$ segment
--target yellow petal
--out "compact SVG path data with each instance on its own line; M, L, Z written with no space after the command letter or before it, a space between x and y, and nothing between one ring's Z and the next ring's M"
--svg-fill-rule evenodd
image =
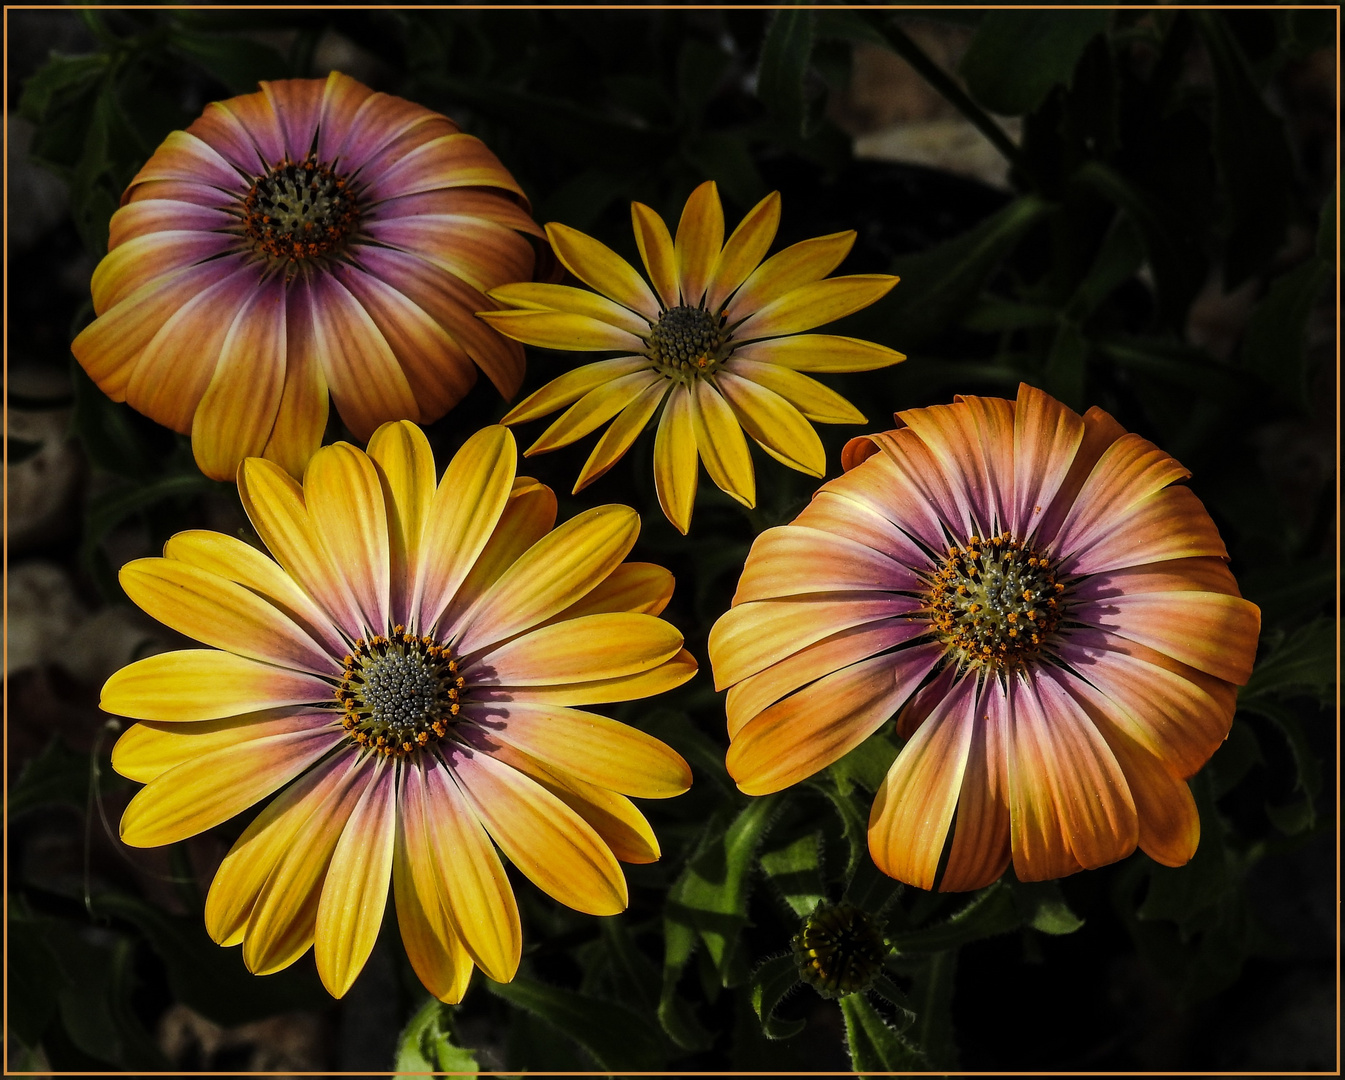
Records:
M544 704L512 702L496 704L474 704L464 707L464 715L476 723L491 740L502 741L555 769L584 781L628 795L646 798L668 798L688 790L692 779L690 769L680 755L660 741L632 727L590 712Z
M631 210L633 227L638 248L649 277L658 293L664 307L670 309L679 305L680 300L675 249L668 229L662 218L649 207L639 202L633 202Z
M333 854L351 814L374 777L373 763L366 758L350 766L348 783L320 805L294 836L291 845L275 866L259 894L244 931L243 958L248 969L258 975L270 974L291 965L313 944L322 888Z
M374 434L369 443L368 454L378 470L387 509L390 561L390 602L392 623L406 625L411 624L411 604L415 594L415 576L422 558L424 532L436 486L436 467L428 441L420 428L407 420L382 425Z
M236 537L208 530L187 530L171 537L164 546L164 556L197 567L244 586L271 601L336 656L343 655L346 649L345 641L326 613L275 561L253 546Z
M355 807L336 846L323 884L316 917L315 956L317 969L324 986L335 998L343 997L363 967L377 940L387 899L395 845L396 811L396 767L383 764Z
M305 506L301 486L277 464L259 459L247 459L239 469L239 493L244 509L261 539L287 573L316 601L351 641L361 635L361 621L359 611L344 582L331 563Z
M512 687L501 696L504 700L536 702L566 706L577 706L633 700L653 696L678 687L694 677L698 669L696 659L685 649L680 649L677 654L659 666L638 674L578 683L559 683Z
M624 563L617 567L597 586L580 599L549 620L557 622L590 614L620 611L657 615L661 613L671 598L674 588L673 575L663 567L647 563Z
M778 365L744 360L735 355L727 363L724 370L762 386L783 398L810 421L828 423L865 423L867 418L845 399L819 382L796 371Z
M557 513L557 498L551 489L531 478L517 477L507 503L486 545L439 621L437 631L443 640L454 640L458 635L460 622L480 598L521 555L549 532L554 525Z
M639 534L639 516L629 507L613 504L586 510L543 537L515 561L463 620L457 645L460 655L467 655L537 625L581 598L616 568L633 546Z
M618 378L651 368L653 364L645 355L615 358L577 367L554 379L532 394L507 414L501 422L509 425L530 421L573 403L594 389Z
M755 505L755 481L750 452L734 413L718 392L707 380L697 379L690 403L698 453L715 485L749 508Z
M515 898L500 861L483 826L448 771L439 764L427 767L418 764L405 775L406 802L419 796L423 804L422 817L427 838L429 870L464 945L476 965L497 982L508 982L514 977L521 955L521 926Z
M331 800L338 799L348 787L354 775L350 767L357 760L356 750L341 750L324 766L314 769L280 794L255 818L230 849L216 873L208 894L204 911L206 929L213 940L222 945L235 945L242 941L245 928L261 891L277 864L293 847L301 832Z
M815 477L822 477L826 471L825 451L815 431L805 418L784 398L752 381L737 377L727 371L721 371L714 377L716 385L728 402L742 428L770 454L783 463Z
M337 725L337 714L327 709L282 707L212 720L193 722L168 722L148 721L134 724L122 733L112 750L112 766L119 774L139 783L149 783L173 768L217 750L272 736Z
M113 674L102 688L100 707L109 713L141 720L176 721L212 720L270 708L308 703L324 703L335 699L333 684L305 673L278 667L217 650L180 650L151 656L133 663Z
M480 660L466 668L478 684L520 687L611 679L651 670L680 652L683 637L673 626L656 617L635 613L602 613L540 627L484 654Z
M572 494L576 494L611 469L622 457L645 428L670 388L670 382L664 378L650 385L619 413L595 445L572 489Z
M797 371L818 371L849 372L873 370L891 365L906 359L905 355L884 346L850 337L818 334L802 334L751 342L734 347L734 358L774 364Z
M384 633L389 624L390 558L386 505L381 480L371 460L356 448L344 442L321 448L311 460L304 476L304 492L307 509L332 563L343 576L362 613L364 624L372 634Z
M628 897L624 876L614 856L590 826L564 803L528 777L484 753L456 754L451 765L461 788L482 824L512 863L544 892L570 907L594 915L615 915L626 908Z
M453 1004L460 1002L465 994L474 965L453 925L439 893L431 866L432 856L423 819L423 802L417 786L416 799L407 798L405 785L399 797L393 873L393 891L401 937L412 967L425 986L437 999Z
M710 280L711 275L722 248L724 237L724 219L716 183L707 181L697 187L688 199L678 226L675 243L675 249L682 304L695 307L700 304Z
M742 319L796 288L820 280L839 266L852 247L857 234L851 230L799 242L778 252L756 269L733 297L725 313L730 324Z
M885 296L899 281L895 276L870 274L838 277L800 286L759 309L732 331L736 340L780 336L807 330L834 321L870 305Z
M427 524L422 566L417 576L417 594L412 606L422 632L431 628L466 577L493 532L510 495L516 471L516 444L508 429L497 425L480 430L471 436L452 459L434 495Z
M716 312L734 291L747 279L765 256L777 232L780 216L780 192L772 192L757 204L744 218L725 244L714 266L706 299L706 309Z
M524 282L499 287L487 293L490 298L510 307L534 310L547 310L578 315L604 322L638 336L646 336L650 330L650 322L623 306L592 292L567 286L544 283Z
M560 448L581 438L614 417L651 387L666 380L654 370L641 370L606 382L589 392L566 411L527 449L525 457Z
M659 305L648 285L627 261L607 246L579 231L558 223L550 223L545 226L547 235L561 263L576 277L612 300L642 315L651 323L659 317Z
M171 559L151 558L132 561L123 567L118 578L131 600L157 620L195 640L242 656L328 676L336 670L336 661L305 632L277 608L249 590L219 576Z
M657 430L654 452L654 465L656 489L660 505L669 521L684 535L689 531L698 478L696 439L690 393L685 387L678 385L670 394Z
M174 843L208 830L256 804L298 775L345 737L341 730L326 726L314 729L302 729L230 745L196 756L164 773L138 792L124 811L120 827L121 841L133 847L150 847Z
M584 315L544 310L510 310L506 311L483 311L475 313L500 334L526 344L563 351L608 350L630 352L645 348L644 340L629 331Z

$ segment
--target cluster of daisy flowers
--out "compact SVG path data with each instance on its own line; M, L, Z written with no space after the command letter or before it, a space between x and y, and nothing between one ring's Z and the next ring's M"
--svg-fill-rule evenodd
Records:
M660 617L674 590L670 572L628 559L641 527L634 509L599 505L558 524L555 493L523 476L509 426L472 432L441 474L421 427L447 413L483 371L507 399L523 384L524 346L615 355L566 369L503 417L514 426L563 410L526 453L565 447L605 426L573 486L576 494L608 472L651 424L658 504L678 531L689 532L700 467L730 496L752 507L757 489L749 440L778 462L821 479L828 466L814 423L864 423L855 407L806 373L876 370L905 358L882 345L813 331L882 299L897 278L872 273L834 277L856 234L821 236L770 253L781 215L778 192L760 201L729 235L713 181L692 192L674 234L647 205L631 206L643 275L606 245L562 224L535 225L521 188L486 147L447 118L334 73L326 80L286 80L211 106L187 131L171 134L127 188L93 281L95 319L73 342L75 356L106 394L187 435L206 475L233 480L263 549L215 532L187 531L120 572L126 594L151 616L206 647L152 655L117 672L103 688L103 709L135 721L114 747L113 767L143 785L120 823L125 843L152 847L195 836L270 798L219 866L205 905L207 931L259 974L283 969L313 948L323 984L342 996L372 952L390 891L406 953L426 988L446 1002L461 1000L474 968L507 982L521 962L522 923L503 859L554 899L584 913L614 915L629 901L621 864L656 861L659 841L631 799L677 796L693 779L675 749L587 707L644 698L680 686L698 671L679 631ZM729 774L749 796L781 791L828 767L895 717L903 747L873 802L868 846L881 871L923 889L973 890L1013 870L1022 881L1058 877L1142 851L1170 866L1193 856L1200 823L1186 783L1224 739L1256 649L1260 613L1238 595L1222 541L1176 460L1095 408L1082 416L1027 385L1015 401L972 397L896 414L897 429L850 441L834 478L790 524L760 534L708 646L717 689L726 690ZM870 983L882 943L850 909L832 911L794 942L799 956L849 958L817 985L833 996ZM330 400L353 439L323 446ZM587 288L532 279L556 262Z

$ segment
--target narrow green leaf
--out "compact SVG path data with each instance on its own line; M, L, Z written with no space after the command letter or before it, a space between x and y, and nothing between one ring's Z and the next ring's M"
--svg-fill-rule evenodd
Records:
M993 10L987 13L977 28L959 68L973 97L990 112L1013 116L1033 112L1056 85L1068 84L1088 42L1106 29L1111 14L1106 9L1046 10Z
M863 994L852 994L840 999L840 1005L845 1024L847 1046L854 1070L861 1075L922 1070L926 1064L922 1055L879 1015Z
M809 915L821 900L825 899L826 891L822 875L821 852L821 833L813 833L801 837L784 847L763 854L761 858L762 869L794 913L801 917Z
M908 1035L926 1058L929 1066L940 1068L953 1068L957 1063L957 1054L952 1022L952 1009L958 953L955 949L935 953L925 958L911 969L912 987L910 998L916 1021Z
M1015 883L1013 889L1024 917L1025 924L1040 932L1056 936L1074 933L1084 925L1084 920L1071 911L1061 892L1059 884L1055 882Z
M604 1070L658 1070L668 1062L668 1048L659 1030L643 1015L619 1003L599 999L554 987L535 979L520 976L505 985L483 978L482 982L490 992L537 1017L582 1047Z
M1332 266L1316 257L1276 279L1253 313L1244 336L1241 349L1242 364L1286 399L1306 411L1312 406L1309 397L1313 371L1309 368L1306 330L1308 321L1323 291L1333 277Z
M1329 704L1333 697L1335 682L1335 656L1337 625L1333 619L1319 618L1299 628L1279 641L1256 666L1249 681L1239 694L1239 708L1248 708L1260 698L1282 698L1305 692L1323 704Z
M237 95L255 91L260 80L284 78L291 74L285 59L275 48L246 37L177 29L170 36L170 49L202 68Z
M813 11L788 6L776 12L767 31L758 73L757 94L771 114L789 131L806 136L807 106L805 79L813 46L815 17Z
M110 59L107 54L68 56L52 52L46 64L25 81L19 105L19 112L25 118L35 123L43 123L56 101L63 101L84 92L107 71Z
M1024 916L1011 889L1002 880L976 893L969 903L942 924L891 934L889 940L898 954L905 955L934 953L957 948L970 942L1011 932L1023 924Z
M412 1075L430 1073L448 1073L474 1077L478 1075L479 1067L474 1052L456 1045L453 1038L451 1007L435 999L431 998L413 1017L398 1039L395 1061L396 1080L411 1080Z
M732 59L721 47L689 37L682 45L677 61L677 78L678 96L682 104L684 118L698 124L703 112L720 88Z
M1085 409L1084 395L1086 376L1086 364L1090 351L1090 344L1079 325L1068 319L1061 322L1050 349L1042 375L1043 389L1074 409L1081 412Z
M790 1038L802 1032L806 1025L806 1020L782 1021L774 1018L774 1011L786 995L800 983L793 955L787 955L768 960L761 965L753 975L750 991L752 1004L761 1024L762 1031L768 1039L777 1040Z

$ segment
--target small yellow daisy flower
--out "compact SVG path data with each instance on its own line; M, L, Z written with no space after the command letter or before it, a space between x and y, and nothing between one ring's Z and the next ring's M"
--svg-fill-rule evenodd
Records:
M515 474L517 453L510 431L495 425L469 437L436 486L431 448L419 428L403 420L377 429L366 453L342 442L316 452L300 486L276 463L251 457L238 472L241 501L274 559L234 537L206 531L181 532L168 541L164 557L131 561L119 575L128 596L154 618L210 647L152 655L115 673L101 691L104 710L137 720L112 751L113 768L144 786L120 821L123 842L140 847L173 843L215 826L279 791L236 841L214 878L205 907L206 930L221 945L241 944L246 967L259 975L283 969L314 946L318 973L333 996L345 994L374 948L391 886L405 949L424 986L446 1003L461 1001L474 966L499 982L512 980L520 960L521 928L515 897L496 848L526 877L563 904L596 915L624 910L628 891L618 861L648 863L660 857L656 837L628 796L663 798L687 790L691 772L676 751L635 729L575 706L640 698L683 684L697 670L678 630L657 617L672 595L672 574L657 565L624 562L640 530L636 512L619 504L592 508L553 529L558 504L550 488Z
M600 295L563 285L519 283L493 289L487 294L506 309L477 313L504 335L528 344L569 351L610 350L624 355L570 370L533 394L503 418L505 424L521 423L569 407L525 453L532 455L568 445L612 420L587 460L573 489L576 493L614 466L663 404L655 445L655 478L660 503L669 520L684 534L689 528L696 488L698 455L716 486L747 506L755 505L754 471L744 431L777 461L817 478L825 475L825 450L810 423L863 423L866 419L849 402L801 372L870 370L899 362L905 356L882 346L848 337L801 333L858 311L886 295L899 279L889 275L855 275L826 279L851 250L856 234L851 230L796 243L761 262L775 237L780 217L780 193L772 193L751 210L725 243L723 210L713 180L696 188L684 208L675 241L660 216L642 203L631 204L636 241L653 289L624 258L593 238L561 224L547 224L546 232L562 265Z

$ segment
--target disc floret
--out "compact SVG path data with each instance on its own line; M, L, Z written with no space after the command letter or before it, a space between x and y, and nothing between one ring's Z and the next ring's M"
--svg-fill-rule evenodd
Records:
M342 724L354 742L386 756L402 756L444 738L459 715L465 683L450 649L428 636L414 636L398 625L389 636L356 639L353 652L344 658L344 674L335 694L344 711Z
M722 319L701 307L681 305L665 311L653 326L647 339L649 355L661 373L678 381L687 381L697 376L713 374L727 357L728 336L722 325Z
M814 988L822 997L837 998L869 989L882 973L884 962L891 951L883 935L883 920L846 901L834 905L821 901L791 941L800 979Z
M1061 621L1063 585L1058 582L1050 560L1006 532L984 540L973 534L964 547L950 546L946 560L930 583L930 609L935 630L965 666L983 666L993 669L1015 667L1036 656Z
M292 262L308 260L339 251L359 223L359 209L348 180L327 165L318 163L310 153L301 163L286 162L274 167L254 182L243 203L243 230L259 253L271 259Z

